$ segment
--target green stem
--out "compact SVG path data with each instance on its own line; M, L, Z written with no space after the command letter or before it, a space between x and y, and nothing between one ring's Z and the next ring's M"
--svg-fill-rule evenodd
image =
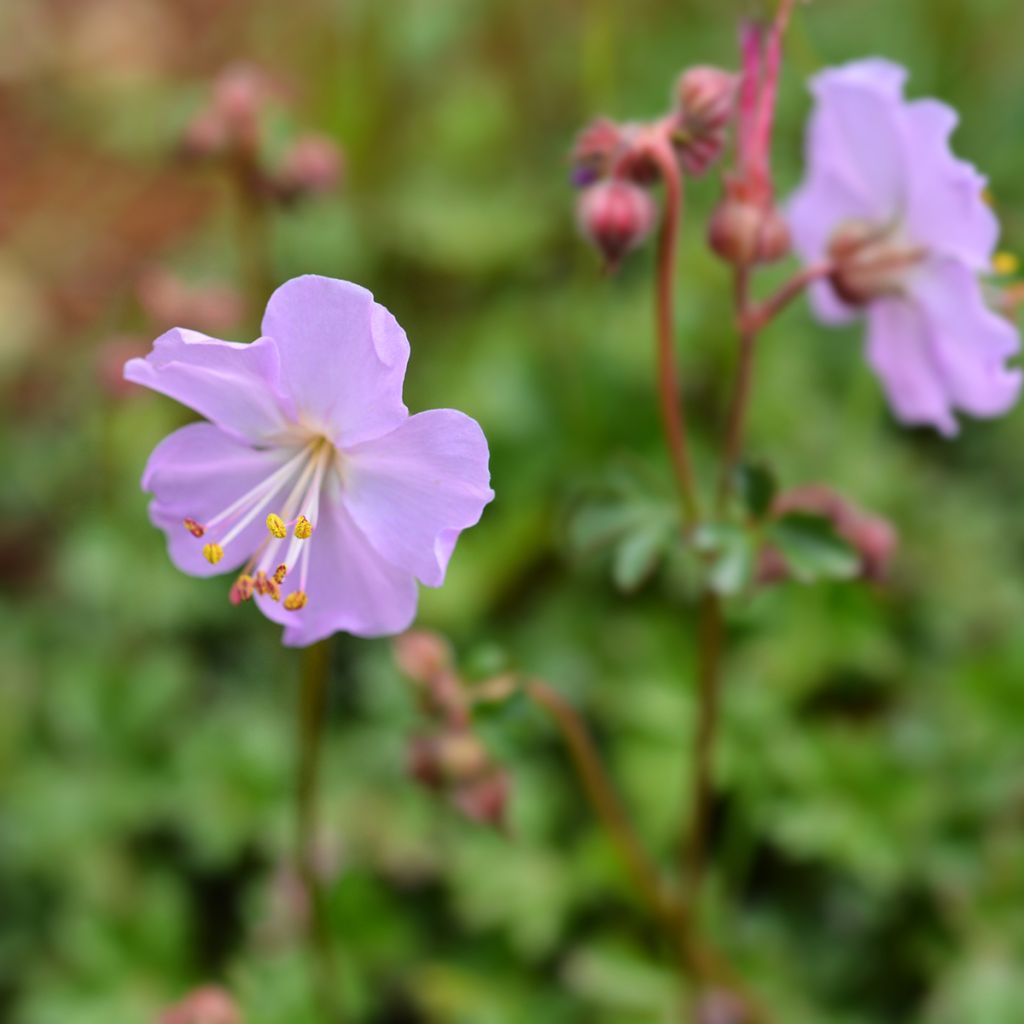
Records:
M298 768L296 798L296 865L306 896L309 917L307 937L313 962L316 993L325 1024L341 1024L344 1018L337 980L337 969L325 892L317 865L318 827L318 784L330 669L330 643L324 640L308 648L304 654L299 696L298 719Z

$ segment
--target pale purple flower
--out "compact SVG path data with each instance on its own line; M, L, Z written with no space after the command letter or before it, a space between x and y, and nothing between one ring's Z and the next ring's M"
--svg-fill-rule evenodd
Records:
M150 519L167 533L170 558L180 570L199 576L241 570L230 591L233 603L253 598L264 614L285 626L284 643L301 647L340 630L367 637L402 632L414 620L418 581L439 587L460 531L476 523L493 494L489 486L488 447L478 423L458 411L441 409L410 416L401 396L410 344L395 318L364 289L352 283L308 275L285 283L270 297L259 340L249 344L225 342L177 328L159 337L147 358L129 360L124 376L186 404L209 420L186 426L167 437L152 453L141 483L152 495Z
M1017 329L986 306L980 276L989 272L1000 228L983 195L986 180L969 164L953 156L949 141L958 119L953 109L935 99L906 100L902 94L907 71L887 61L873 58L822 72L811 83L816 102L809 126L806 179L790 203L789 217L796 247L809 265L831 258L837 267L830 278L815 285L811 296L818 316L827 323L847 323L863 309L868 321L867 360L882 382L896 417L906 424L930 425L948 437L957 433L956 410L978 417L1003 415L1017 401L1022 374L1005 363L1019 348Z

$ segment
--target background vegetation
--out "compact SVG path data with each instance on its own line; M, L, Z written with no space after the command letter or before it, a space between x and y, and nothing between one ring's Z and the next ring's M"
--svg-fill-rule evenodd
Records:
M607 281L575 235L565 153L578 126L595 113L644 118L662 110L676 72L695 61L733 65L737 5L716 0L161 0L6 0L0 9L0 577L0 1018L16 1024L135 1024L205 979L222 979L241 999L249 1024L314 1024L286 866L291 834L296 659L266 620L226 602L223 581L192 581L172 569L137 484L149 449L188 416L170 401L112 385L118 337L149 339L165 327L142 312L136 286L146 267L169 266L194 283L241 281L232 196L219 177L173 159L178 136L224 63L248 57L291 84L292 104L275 120L271 146L299 128L326 131L346 149L347 179L336 195L274 214L274 276L314 271L366 283L407 328L414 350L406 391L411 409L451 404L479 418L491 442L496 501L461 543L443 590L423 593L421 621L450 634L471 677L513 667L543 675L586 710L644 833L668 860L677 842L692 713L690 626L671 572L622 594L603 565L572 556L567 523L580 495L614 469L666 476L651 388L649 252ZM716 937L786 1024L1018 1024L1024 1017L1024 516L1024 415L967 427L955 445L895 426L861 357L860 331L821 330L799 305L766 338L751 432L755 454L773 461L785 484L824 479L898 523L902 545L887 587L764 591L734 617L710 900ZM386 643L337 638L324 798L332 915L351 996L365 1021L485 1024L645 1024L669 1019L673 974L602 837L594 830L551 725L517 702L482 728L515 780L507 835L466 822L407 779L404 752L417 712ZM819 0L795 25L783 93L777 167L783 193L798 180L808 72L855 56L880 53L910 66L913 92L947 98L965 115L956 146L988 172L1011 247L1024 245L1024 8L1013 0ZM679 323L693 407L705 426L720 421L732 351L726 272L702 248L702 221L718 191L713 179L691 187ZM252 338L260 309L250 305L230 336Z

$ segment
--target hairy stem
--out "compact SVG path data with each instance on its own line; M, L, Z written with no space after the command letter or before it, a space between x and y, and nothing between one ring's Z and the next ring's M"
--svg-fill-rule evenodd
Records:
M300 686L298 716L298 770L296 796L296 866L305 892L308 909L308 940L314 967L317 998L326 1024L341 1024L344 1018L337 982L335 950L333 946L325 893L317 863L319 770L327 700L330 660L329 642L324 640L308 648L304 654Z
M652 912L662 921L675 918L677 914L674 902L665 891L659 872L640 839L607 773L593 739L582 718L571 704L549 685L539 680L531 680L526 686L526 694L550 715L563 737L588 800L611 840L639 894Z
M674 472L680 492L686 524L693 525L699 518L699 503L690 455L680 377L675 354L674 321L674 288L677 246L683 206L682 185L678 165L666 140L658 138L651 145L650 154L658 166L665 187L665 207L658 241L656 285L655 293L657 346L657 376L659 400L664 432Z

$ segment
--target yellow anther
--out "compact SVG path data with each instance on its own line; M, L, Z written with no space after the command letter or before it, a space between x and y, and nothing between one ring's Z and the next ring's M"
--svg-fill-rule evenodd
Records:
M284 606L286 610L292 611L296 611L304 607L307 602L307 594L301 590L294 591L287 596L284 601Z
M1020 261L1016 254L1006 251L1000 251L993 256L992 266L995 273L1001 276L1013 276L1017 274L1020 268Z
M270 513L266 519L266 524L270 534L276 538L281 539L287 537L287 527L283 519L278 514Z
M287 574L287 567L284 563L278 566L273 575L273 580L279 584L283 582Z
M311 535L313 531L313 524L302 514L298 519L295 526L294 533L295 537L299 539L308 539Z
M280 586L272 579L268 579L266 586L266 595L276 602L280 601Z
M252 576L247 574L242 574L237 579L234 585L239 598L242 601L250 599L254 591L254 580Z
M184 526L195 538L201 538L205 532L205 528L195 520L191 518L186 518L182 521Z
M212 564L217 564L223 557L223 549L219 544L213 543L207 543L202 550L203 556Z

